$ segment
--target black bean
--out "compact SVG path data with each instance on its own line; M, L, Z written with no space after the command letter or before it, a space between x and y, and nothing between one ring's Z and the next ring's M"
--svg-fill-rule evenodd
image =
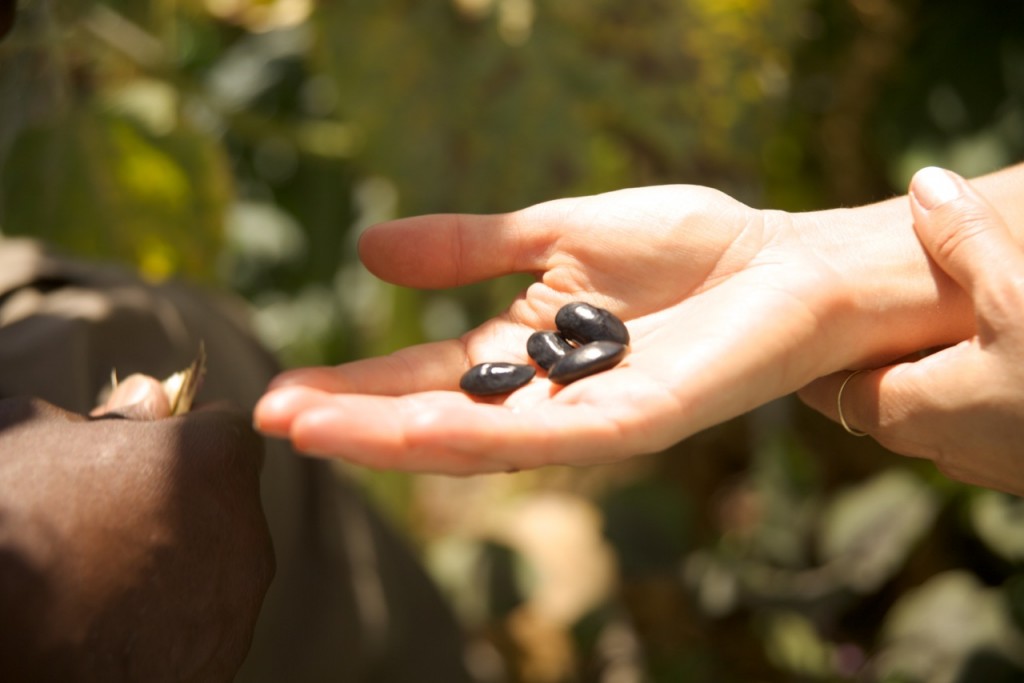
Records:
M549 371L548 378L558 384L568 384L584 377L612 367L619 363L626 354L627 348L625 344L611 341L597 341L586 344L575 349L553 365Z
M628 331L621 320L608 311L583 302L573 302L562 307L556 315L555 322L559 331L568 340L582 344L599 341L609 341L627 345L630 339Z
M460 388L467 393L479 396L488 396L508 393L528 383L536 375L536 370L531 365L496 362L488 362L474 366L464 373L460 381Z
M532 334L527 341L527 353L540 367L546 370L550 369L553 364L575 348L560 334L553 331L539 331Z

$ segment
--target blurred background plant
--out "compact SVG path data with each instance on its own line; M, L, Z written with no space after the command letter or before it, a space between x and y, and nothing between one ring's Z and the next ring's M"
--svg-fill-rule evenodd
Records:
M439 293L402 290L377 281L358 265L354 244L365 226L393 216L436 211L499 212L560 196L655 183L696 183L717 187L752 205L796 211L863 203L900 193L916 167L940 163L970 177L1024 157L1024 5L1018 0L838 0L454 0L315 3L311 0L21 0L16 28L0 47L0 231L40 238L78 255L132 266L152 280L181 277L236 292L249 302L259 334L287 365L335 363L460 333L504 306L525 282L519 277ZM459 480L353 471L414 542L471 634L470 659L482 682L785 681L1024 681L1024 504L1016 498L950 483L929 466L896 458L865 440L855 440L787 398L656 455L613 466Z

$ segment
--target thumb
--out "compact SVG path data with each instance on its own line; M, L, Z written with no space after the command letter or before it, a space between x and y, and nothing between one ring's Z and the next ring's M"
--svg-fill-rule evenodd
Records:
M1003 290L1008 278L1017 278L1024 270L1024 256L999 213L959 175L937 167L927 167L917 172L911 181L909 194L915 229L922 244L937 264L971 295L980 316L984 315L985 299Z
M544 221L528 218L537 211L490 215L439 214L403 218L372 226L361 235L358 246L360 258L369 271L390 283L411 287L431 289L459 286L513 273L542 270L545 263L544 251L550 239Z

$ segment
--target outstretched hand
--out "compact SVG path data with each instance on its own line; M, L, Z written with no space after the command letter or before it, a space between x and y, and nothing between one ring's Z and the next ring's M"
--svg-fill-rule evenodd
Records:
M511 273L533 273L538 280L502 314L457 339L406 348L391 355L337 366L295 370L276 378L256 409L255 422L264 433L290 438L299 450L382 468L467 474L561 464L595 463L662 449L689 435L793 391L872 352L837 343L850 330L853 302L845 285L856 279L844 272L823 243L837 236L809 224L798 230L790 214L754 210L714 190L690 185L625 190L586 198L559 200L497 216L437 215L398 220L371 228L360 242L361 257L372 273L400 285L424 288L452 287ZM575 299L608 309L625 321L632 337L630 354L615 368L560 388L542 377L497 401L472 398L458 391L459 376L474 364L487 361L528 362L524 342L534 330L552 328L556 310ZM915 259L916 240L908 224L905 243L893 252ZM880 241L860 233L855 238L868 249ZM917 265L928 272L922 250Z
M1024 421L1024 256L1003 219L963 178L938 168L919 170L912 181L910 201L918 236L938 266L954 278L970 296L975 306L976 332L971 338L915 361L890 365L852 377L842 394L842 413L850 428L866 432L890 450L906 455L931 459L948 477L1024 496L1024 453L1020 445ZM839 419L838 389L849 373L839 373L817 380L799 393L809 404L833 419Z
M92 419L31 397L0 399L0 561L0 601L5 607L0 627L0 669L12 680L161 680L224 681L233 678L248 651L259 610L275 569L271 541L260 502L259 481L262 444L241 413L213 406L174 417L159 381L137 374L122 381Z

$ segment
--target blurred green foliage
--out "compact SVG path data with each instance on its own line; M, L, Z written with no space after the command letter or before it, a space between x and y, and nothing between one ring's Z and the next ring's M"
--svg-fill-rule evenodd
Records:
M151 278L185 277L234 290L250 301L258 331L286 364L334 363L459 333L504 306L524 282L516 278L445 292L402 291L373 279L359 266L354 247L363 227L391 216L434 211L502 211L561 196L655 183L697 183L717 187L752 205L795 211L868 202L901 192L914 169L934 162L974 176L1024 157L1024 5L1017 0L966 3L955 0L559 0L341 0L316 4L309 0L22 1L16 28L0 47L0 231L43 238L82 256L125 263ZM516 608L531 589L515 555L489 539L463 558L484 557L475 581L454 580L453 604L477 604L466 627L499 650L508 681L1024 681L1024 504L1019 500L950 483L922 464L899 461L872 444L853 441L790 401L781 401L619 472L519 479L517 496L557 485L594 502L619 569L619 581L603 603L571 626L570 669L533 668ZM444 543L415 523L417 482L399 475L374 475L365 480L428 552ZM499 605L482 617L480 604Z

